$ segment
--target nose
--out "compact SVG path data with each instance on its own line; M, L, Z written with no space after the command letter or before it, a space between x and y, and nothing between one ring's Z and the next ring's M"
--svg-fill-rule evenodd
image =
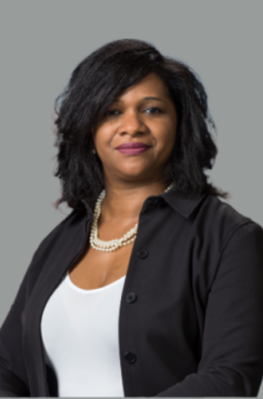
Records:
M146 133L147 131L147 127L144 122L143 123L142 116L136 111L131 111L124 114L119 128L119 132L120 134L124 134L126 133L131 135L142 134Z

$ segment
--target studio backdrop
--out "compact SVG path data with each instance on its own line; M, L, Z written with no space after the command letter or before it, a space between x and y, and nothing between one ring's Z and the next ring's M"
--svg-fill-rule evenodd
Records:
M263 84L262 77L263 63L262 46L263 28L262 21L263 3L259 0L165 0L161 2L156 0L135 0L131 2L123 0L47 0L43 1L27 0L0 0L0 31L1 53L0 93L1 109L0 127L1 131L0 157L1 165L1 221L0 226L1 236L0 321L1 325L10 308L26 270L39 243L72 210L63 205L56 211L53 205L60 195L60 185L58 179L54 177L56 148L54 144L55 138L52 126L52 116L55 99L65 87L72 71L81 60L97 48L110 41L125 38L133 38L147 41L157 47L164 55L173 57L188 64L199 76L207 91L209 108L217 129L215 140L219 150L213 169L208 173L214 184L231 193L231 198L227 201L237 210L263 226L263 157L262 100ZM263 392L258 395L263 398Z

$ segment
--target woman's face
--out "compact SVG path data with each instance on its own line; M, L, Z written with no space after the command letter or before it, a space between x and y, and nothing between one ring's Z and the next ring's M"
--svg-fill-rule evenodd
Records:
M109 108L106 116L99 123L95 131L94 140L95 148L103 166L104 176L106 184L109 182L149 182L162 179L166 163L170 156L175 142L177 123L177 114L173 103L167 92L162 80L157 74L151 73L137 84L129 88L121 95L116 100ZM120 151L118 147L123 144L128 143L139 143L147 145L147 150L138 153L129 153L124 150Z

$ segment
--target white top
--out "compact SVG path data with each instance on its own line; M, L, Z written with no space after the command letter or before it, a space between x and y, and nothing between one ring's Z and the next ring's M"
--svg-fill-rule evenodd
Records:
M41 332L44 348L46 363L52 367L57 377L59 397L124 397L120 364L118 331L119 311L121 296L126 275L114 282L101 288L90 290L84 290L74 285L67 273L60 284L49 298L43 312L41 322Z

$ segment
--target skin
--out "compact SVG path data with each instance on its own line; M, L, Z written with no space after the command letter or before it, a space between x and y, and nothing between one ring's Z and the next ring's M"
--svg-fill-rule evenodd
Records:
M169 185L164 180L164 169L172 151L176 136L177 122L177 115L173 102L169 97L162 81L157 75L152 73L120 95L115 103L111 105L106 116L98 125L94 133L94 143L96 151L102 162L104 174L106 195L102 203L101 214L98 223L99 238L106 241L123 237L138 221L143 204L148 196L162 194ZM82 257L70 272L70 277L73 283L82 289L96 289L109 284L126 275L134 243L133 242L112 252L104 252L93 249L88 243ZM148 150L137 155L125 155L115 148L126 142L137 142L139 141L151 146ZM157 97L161 100L147 99L144 97Z
M102 162L104 174L106 195L102 205L102 214L106 222L120 223L137 220L143 204L148 196L161 194L168 186L163 177L165 165L171 154L176 137L177 121L177 116L173 101L168 95L162 80L158 75L151 73L139 83L127 89L109 109L109 115L102 120L97 127L94 139L95 149ZM136 142L140 141L151 146L148 150L137 155L126 155L119 152L116 147L126 142ZM145 97L157 97L162 100L144 100Z

